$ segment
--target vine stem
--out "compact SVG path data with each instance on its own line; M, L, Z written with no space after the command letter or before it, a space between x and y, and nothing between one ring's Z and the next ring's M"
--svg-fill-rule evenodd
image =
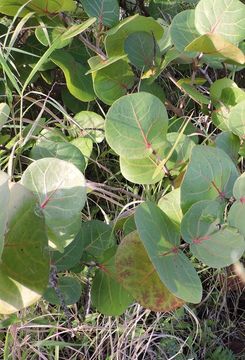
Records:
M55 266L52 266L49 278L49 283L51 287L52 288L53 288L60 302L60 305L67 319L68 327L71 328L72 328L72 326L70 320L71 315L69 310L65 303L65 300L63 294L62 294L60 289L58 286L58 280L56 268Z

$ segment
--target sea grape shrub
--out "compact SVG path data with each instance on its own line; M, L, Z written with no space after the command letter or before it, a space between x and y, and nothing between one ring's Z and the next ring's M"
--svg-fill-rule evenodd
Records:
M201 301L203 290L198 271L203 265L219 269L237 262L244 254L245 181L241 160L244 155L245 125L245 94L235 80L244 66L245 5L239 1L212 0L186 1L175 5L166 1L154 0L137 7L127 4L120 8L118 0L83 0L79 1L33 0L27 4L24 0L2 0L0 6L0 34L3 39L0 57L0 168L0 199L3 210L0 215L0 314L10 314L34 303L42 297L50 303L70 305L78 301L84 289L73 273L92 269L91 303L103 314L119 316L134 301L154 311L169 311L180 307L186 302L196 304ZM94 187L84 177L91 177L90 164L95 164L94 153L102 146L118 161L120 173L126 184L137 184L142 190L142 202L130 212L107 223L81 214ZM210 127L199 128L188 111L194 108ZM43 102L46 110L30 121L26 118L29 110L39 106ZM172 103L168 82L178 98L181 96L186 105L180 109ZM55 274L60 295L50 286L49 275ZM18 163L28 158L30 162L18 168ZM149 189L154 189L155 196L149 196ZM13 137L12 128L19 129Z

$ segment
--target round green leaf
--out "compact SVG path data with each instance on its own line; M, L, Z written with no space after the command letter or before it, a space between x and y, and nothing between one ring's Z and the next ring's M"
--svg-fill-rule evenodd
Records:
M51 158L45 158L33 162L27 169L22 176L21 183L35 194L39 203L39 211L44 214L49 239L54 247L61 251L74 239L80 228L80 221L81 211L85 203L86 197L86 189L84 175L72 164L62 160Z
M229 87L222 89L221 97L220 98L221 102L225 104L226 105L234 106L239 103L245 100L245 94L244 90L234 86L233 87Z
M0 132L2 128L6 123L8 119L10 113L10 109L8 105L9 104L4 103L0 103Z
M237 87L236 83L232 80L228 78L223 78L215 81L210 87L210 96L212 101L216 101L220 100L223 89L230 87Z
M193 10L185 10L176 15L173 20L170 27L170 35L173 43L176 49L180 52L184 52L185 49L187 45L200 35L196 28L195 23L195 11ZM189 55L194 57L196 53L192 53Z
M200 0L196 7L195 12L195 23L196 27L200 34L213 33L221 35L229 41L236 44L243 40L245 37L245 5L237 0Z
M78 148L84 156L86 165L87 166L89 158L90 158L93 148L93 142L91 138L89 137L79 137L72 140L71 143L72 144Z
M116 26L109 30L105 39L105 44L107 53L109 57L122 55L125 54L124 49L124 43L127 37L131 34L137 32L146 31L150 34L153 34L156 41L161 39L164 31L163 27L155 20L150 17L141 16L137 14L127 18L123 20Z
M141 70L147 70L151 68L156 65L156 62L159 62L160 58L159 57L160 51L158 46L153 35L145 31L136 32L136 31L128 36L125 42L124 47L126 53L131 64L132 64L136 67Z
M193 205L186 213L183 218L181 224L181 232L183 239L191 245L191 250L198 259L213 267L225 267L229 261L229 255L223 247L221 242L224 234L224 230L220 225L223 221L224 204L219 201L201 200ZM222 251L217 251L218 247L222 247Z
M42 215L37 213L36 201L31 192L19 184L12 184L10 191L9 207L4 210L8 212L8 229L5 235L5 242L0 265L0 314L9 314L15 312L36 302L42 295L48 283L49 270L48 241L45 229L45 224Z
M120 316L133 301L132 297L118 281L117 278L117 272L115 266L115 255L106 260L101 264L99 264L99 270L97 270L94 278L92 286L91 293L92 304L96 307L98 311L105 315L116 316Z
M242 255L245 249L245 242L243 237L235 227L229 227L225 225L219 225L222 221L224 208L218 201L200 201L192 206L185 215L181 224L181 232L184 239L186 241L190 244L190 249L194 256L207 265L216 268L221 268L235 263Z
M105 127L106 135L106 139L114 151L125 158L132 159L138 159L147 158L153 151L158 149L163 146L166 139L166 135L168 123L168 117L164 104L156 97L148 93L142 92L125 96L116 101L109 110L106 116L106 122Z
M105 121L103 117L96 113L91 111L81 111L75 115L74 119L79 125L83 130L78 129L75 124L74 126L76 130L81 134L79 135L91 137L91 139L95 142L100 143L104 138L104 125Z
M55 289L49 286L46 290L43 296L45 300L54 305L61 305L64 300L64 305L68 305L75 304L80 298L82 290L81 284L78 280L78 279L71 277L67 276L65 277L61 277L58 281L57 286L58 290L56 293Z
M91 17L96 17L99 24L103 23L101 24L111 27L116 24L119 20L119 7L118 0L92 0L94 1L88 0L82 0L82 5L86 13Z
M137 232L132 232L124 238L120 244L116 254L116 268L119 280L122 284L142 306L153 311L160 311L164 312L173 310L183 305L183 301L177 298L164 286L146 252Z
M51 157L66 161L71 163L75 165L79 170L83 172L85 170L86 166L85 160L83 155L79 149L75 146L68 142L57 142L46 140L47 141L42 141L36 144L32 149L30 155L31 159L37 160L45 158L51 158Z
M135 219L136 225L140 238L143 243L148 255L156 270L161 280L171 293L172 293L179 298L187 302L196 303L200 302L202 295L202 287L201 282L193 266L189 260L179 248L180 244L180 234L177 227L158 206L150 202L146 202L137 207L135 215Z
M222 150L218 148L213 148L208 146L198 145L193 148L190 162L183 180L181 187L181 206L184 213L191 207L191 205L199 201L200 197L204 200L214 200L218 198L231 198L233 186L238 174L237 168L229 156Z
M103 101L106 104L111 105L116 100L127 93L128 90L133 86L135 77L127 61L123 60L120 60L92 73L93 82L94 90L99 99Z

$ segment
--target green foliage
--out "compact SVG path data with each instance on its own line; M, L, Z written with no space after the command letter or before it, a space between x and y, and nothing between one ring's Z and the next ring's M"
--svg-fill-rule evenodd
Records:
M20 0L0 1L1 37L0 68L0 201L3 209L0 215L0 314L15 312L34 303L43 296L48 302L62 306L77 303L86 290L81 284L86 273L91 290L92 306L105 315L121 315L134 300L152 311L170 311L182 306L186 301L197 305L202 299L203 287L199 274L206 266L219 269L233 264L242 257L245 249L245 191L243 165L245 130L245 93L240 87L244 66L245 6L241 1L209 0L174 2L156 0L131 3L114 0L94 1ZM51 281L55 272L57 282Z

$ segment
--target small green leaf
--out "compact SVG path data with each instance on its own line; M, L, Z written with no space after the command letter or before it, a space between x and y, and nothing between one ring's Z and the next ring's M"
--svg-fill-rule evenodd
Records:
M35 35L39 42L43 45L47 47L52 45L51 44L56 40L61 37L62 34L67 30L65 26L61 25L63 24L59 22L53 22L56 20L49 21L48 19L46 20L40 24L40 27L35 28ZM60 45L56 48L62 48L66 46L70 43L72 39L68 39L68 40L60 42Z
M129 216L125 222L124 221L123 228L123 233L125 236L132 232L136 230L136 226L135 222L134 217L132 214L130 217Z
M162 282L168 289L172 293L179 298L187 302L196 303L200 302L202 295L202 287L201 282L192 264L182 251L179 249L180 243L180 234L177 227L158 206L150 202L146 202L137 207L135 215L135 219L136 225L140 238L143 243L148 255L156 270Z
M192 204L199 201L201 196L203 200L214 200L218 198L222 199L231 197L234 183L238 176L238 172L235 165L229 156L222 150L218 148L213 148L208 146L198 145L193 148L190 162L187 169L184 179L181 186L181 206L184 213L190 208Z
M135 77L133 72L127 61L123 60L119 60L97 71L93 71L92 75L94 90L99 99L103 101L106 104L111 105L116 100L127 93L129 89L133 86ZM88 61L93 70L93 65L91 62L93 58Z
M106 116L106 122L105 127L106 135L106 139L113 150L123 157L130 159L138 159L147 158L153 151L158 149L163 146L166 139L166 135L168 123L168 116L164 105L158 98L148 93L141 92L134 94L128 95L121 98L114 103L109 110Z
M210 87L210 96L212 101L215 102L220 100L223 89L233 87L237 88L237 84L232 80L228 78L223 78L215 81Z
M65 161L53 158L45 158L33 162L27 169L22 176L21 183L35 194L39 203L39 212L44 214L49 239L55 248L62 252L67 245L74 239L80 228L80 213L85 203L86 197L86 189L84 175L79 171L77 167L70 163Z
M79 137L72 140L71 143L72 144L78 148L84 156L86 165L87 166L89 158L91 155L93 148L93 142L91 138L89 137Z
M128 36L125 41L124 48L130 62L132 64L140 70L147 70L157 65L157 63L160 63L160 50L158 45L153 35L145 31L136 32L136 31Z
M74 124L74 129L76 129L79 133L79 135L90 137L94 142L100 143L104 138L104 127L105 121L103 117L96 113L91 111L81 111L74 116L74 120L78 123L82 130L78 129L79 128L75 125Z
M217 201L212 201L204 200L196 203L188 210L183 219L181 225L181 232L184 240L190 244L190 249L194 256L207 265L216 268L221 268L230 265L238 260L242 255L245 249L245 241L235 228L232 228L225 225L219 225L223 223L224 205Z
M75 68L77 70L76 77L81 71L81 77L85 71L79 65L81 64L76 63L72 57L70 58L68 53L61 50L57 50L61 45L65 41L75 36L79 33L81 33L87 29L93 23L94 19L88 19L88 20L79 25L70 28L59 37L57 37L50 47L45 52L34 66L32 70L28 75L22 88L23 93L30 82L33 78L46 62L54 52L56 49L58 54L63 54L65 59L58 59L61 67L67 78L69 84L69 81L74 80L75 84L75 90L71 83L71 87L76 93L76 84L78 79L78 88L80 84L80 86L84 91L82 92L83 96L86 100L83 101L89 101L94 98L91 92L92 84L89 84L89 79L85 86L83 87L84 84L81 84L79 76L75 80L74 72ZM73 73L69 70L72 68L73 69Z
M132 232L124 238L120 244L116 254L116 268L119 280L122 284L142 306L153 311L160 311L164 312L173 310L183 305L183 301L177 298L164 286L146 252L137 232Z
M230 106L234 106L241 102L245 100L245 94L244 90L234 86L233 87L229 87L222 89L221 98L220 96L220 101L226 105Z

